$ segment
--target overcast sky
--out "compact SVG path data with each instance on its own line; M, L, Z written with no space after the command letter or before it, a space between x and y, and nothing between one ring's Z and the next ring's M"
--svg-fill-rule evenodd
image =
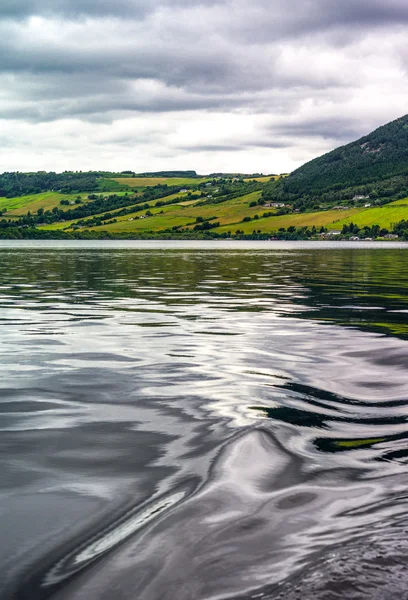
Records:
M49 170L82 169L133 170L194 169L198 172L231 171L275 173L289 171L314 157L371 131L376 127L408 112L408 0L21 0L0 0L0 170Z

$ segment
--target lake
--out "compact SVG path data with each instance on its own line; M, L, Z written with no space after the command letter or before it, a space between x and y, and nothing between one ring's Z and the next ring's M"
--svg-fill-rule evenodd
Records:
M390 243L130 242L11 242L0 243L0 462L0 595L2 599L115 600L377 599L406 598L408 582L408 245Z

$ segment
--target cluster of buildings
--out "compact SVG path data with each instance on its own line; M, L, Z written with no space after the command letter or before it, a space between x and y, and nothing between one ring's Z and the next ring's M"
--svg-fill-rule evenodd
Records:
M286 206L286 204L277 202L268 202L264 204L264 207L282 208Z
M338 236L342 235L342 231L338 230L331 230L326 232L317 234L322 238L335 238ZM374 239L369 237L361 238L359 236L355 235L349 238L348 237L349 241L371 241ZM389 233L381 237L385 238L383 239L398 239L399 235Z

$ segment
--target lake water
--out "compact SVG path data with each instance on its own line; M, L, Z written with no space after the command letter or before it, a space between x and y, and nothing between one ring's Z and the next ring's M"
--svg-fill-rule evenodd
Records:
M408 598L408 244L100 242L4 242L0 244L0 598L5 599L111 600L331 599Z

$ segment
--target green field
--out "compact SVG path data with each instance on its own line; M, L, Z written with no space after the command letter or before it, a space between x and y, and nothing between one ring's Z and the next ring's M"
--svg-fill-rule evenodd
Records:
M81 197L83 203L87 203L89 192L84 192L76 194L64 194L56 192L46 192L42 193L12 198L0 198L0 210L7 209L6 217L17 217L26 215L29 210L32 214L36 213L39 209L48 210L52 210L55 206L64 211L73 209L76 205L61 205L60 200L67 200L73 203L77 197ZM107 196L115 194L122 197L127 192L106 192L102 195Z
M408 207L408 198L403 198L405 199L402 199L392 202L386 206L404 205L407 205Z
M130 186L125 183L119 183L116 179L108 178L102 178L98 180L98 192L109 192L116 193L125 190L130 190L132 186Z
M233 229L227 226L221 227L215 231L220 232L225 232L230 230L235 232L236 228L245 233L252 233L254 230L264 232L271 232L276 231L282 228L286 229L291 226L300 227L306 226L319 228L323 226L329 229L338 229L339 211L329 210L331 211L325 211L310 213L289 214L280 216L273 216L252 221L244 223L236 223L237 227ZM354 218L354 214L358 214L358 209L351 209L345 212L349 216ZM259 207L256 212L259 216L266 210L261 207L261 211Z
M67 210L74 207L69 205L67 206L60 205L60 201L63 200L74 201L79 195L84 202L87 200L88 193L72 194L63 194L56 192L46 192L42 193L12 198L0 198L0 210L5 209L7 210L7 216L20 216L26 214L28 210L32 213L36 213L38 209L50 210L57 206L62 210Z
M348 224L351 221L360 227L371 226L376 224L383 228L389 229L398 222L404 219L408 219L408 204L400 204L392 203L392 204L381 206L383 207L368 208L361 209L358 213L352 216L352 219L346 217L341 219L337 224L337 228L341 229L344 224Z

